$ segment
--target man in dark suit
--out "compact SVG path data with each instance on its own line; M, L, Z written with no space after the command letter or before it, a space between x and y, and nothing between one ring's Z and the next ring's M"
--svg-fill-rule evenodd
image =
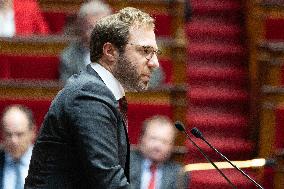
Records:
M32 152L32 145L35 135L35 125L33 115L31 110L24 106L20 105L12 105L5 108L2 115L1 120L1 131L3 143L3 149L0 150L0 189L22 189L24 186L24 181L26 176L28 172L29 164Z
M141 136L139 144L138 150L132 150L130 157L130 163L131 167L130 172L131 183L132 189L175 189L179 188L186 189L189 187L189 180L188 174L184 173L181 165L175 162L170 160L170 156L171 156L174 145L175 135L175 129L172 122L168 117L164 116L157 115L145 120L142 130Z
M98 21L92 32L90 45L91 63L86 70L77 75L72 76L53 101L44 121L34 147L27 178L25 184L25 189L75 189L96 188L100 189L115 188L130 188L129 181L129 144L128 140L124 106L119 106L119 100L124 98L125 91L146 91L152 70L160 65L157 56L158 50L154 30L154 20L146 13L134 8L129 7L121 10L115 14L105 17Z

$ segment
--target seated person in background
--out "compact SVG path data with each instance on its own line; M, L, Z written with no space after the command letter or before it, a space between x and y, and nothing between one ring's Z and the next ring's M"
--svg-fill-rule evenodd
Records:
M164 116L157 115L146 120L143 125L141 136L139 143L138 150L132 150L130 157L130 182L133 189L174 189L179 188L188 189L188 175L184 173L181 165L170 160L171 155L173 150L176 132L174 125L168 117Z
M0 0L0 37L25 36L35 34L39 35L48 34L49 30L47 25L42 15L39 7L36 0Z
M66 80L72 75L77 73L81 70L85 69L86 65L90 63L90 54L89 50L90 36L93 28L96 23L99 19L103 17L111 14L112 12L111 8L106 4L99 0L93 0L88 2L87 2L82 5L77 16L77 28L75 29L79 38L78 41L72 43L67 47L63 51L60 57L60 80L65 83Z
M1 120L1 128L3 143L3 148L0 152L0 189L24 189L24 184L25 178L28 173L29 164L32 153L32 145L35 135L35 127L33 115L31 111L27 108L21 105L13 105L6 108L3 113Z

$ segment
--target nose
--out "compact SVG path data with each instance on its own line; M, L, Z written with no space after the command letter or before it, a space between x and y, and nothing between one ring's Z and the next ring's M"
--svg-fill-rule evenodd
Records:
M148 60L148 66L152 68L152 69L157 68L159 67L159 63L158 58L155 52L152 57Z
M19 139L16 135L12 135L14 136L11 136L11 142L14 144L18 144L19 140Z

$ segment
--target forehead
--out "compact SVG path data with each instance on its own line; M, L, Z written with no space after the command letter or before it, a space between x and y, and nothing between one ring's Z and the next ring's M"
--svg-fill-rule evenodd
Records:
M152 122L151 124L150 122L145 132L145 135L148 136L161 137L166 138L170 138L174 136L174 131L172 126L168 124L163 124L156 122Z
M129 33L129 38L128 42L131 43L140 45L145 46L151 46L157 48L157 44L155 35L154 30L154 28L150 27L133 27L135 28L130 28Z
M28 129L29 125L28 126L29 122L28 119L25 113L24 113L17 109L12 109L7 112L6 113L3 118L3 129L6 131L14 132L21 131Z

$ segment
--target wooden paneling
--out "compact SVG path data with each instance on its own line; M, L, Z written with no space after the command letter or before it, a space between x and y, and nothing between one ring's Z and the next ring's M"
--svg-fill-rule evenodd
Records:
M262 86L262 96L260 108L260 121L259 144L259 157L269 158L274 157L278 154L278 150L275 146L276 134L276 108L284 105L284 87L268 86ZM284 185L283 174L283 167L281 168L279 167L283 166L283 161L277 161L277 166L275 167L274 184L274 189L282 189Z
M257 63L259 72L258 73L258 80L260 87L264 85L281 86L284 84L283 82L284 74L283 70L284 58L284 41L282 42L274 42L264 41L264 39L261 43L260 41L258 45L257 58Z
M0 38L0 54L11 55L21 55L26 56L24 55L43 56L58 56L63 49L74 39L68 38L61 36L49 36L45 37L37 36L32 36L28 37L22 37L4 38Z
M271 157L275 155L274 141L275 139L275 128L276 120L275 109L284 103L284 90L282 86L282 71L284 56L283 40L276 41L277 37L282 36L281 31L279 36L272 36L275 34L279 35L279 32L283 26L279 25L275 28L268 28L269 25L276 20L284 18L284 5L282 0L253 0L249 1L246 1L247 7L247 27L249 50L249 65L250 75L251 97L251 119L250 121L256 128L259 127L259 157ZM276 169L276 173L274 179L274 189L278 189L283 188L280 171Z
M153 1L145 0L105 0L105 2L109 4L114 10L118 10L125 7L130 6L142 9L147 11L151 13L156 12L164 12L162 11L168 12L168 10L172 8L171 6L173 2L180 3L178 4L183 4L182 0L173 1L165 0L157 0ZM76 14L84 0L38 0L40 6L43 11L58 12L64 12L68 14ZM183 14L182 12L179 14Z

